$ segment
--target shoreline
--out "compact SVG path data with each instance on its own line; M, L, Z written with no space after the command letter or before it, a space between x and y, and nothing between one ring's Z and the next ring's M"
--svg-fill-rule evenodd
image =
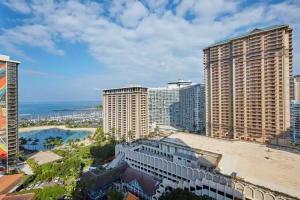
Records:
M88 131L92 133L94 133L96 130L96 128L69 128L64 125L55 125L53 126L40 126L32 127L20 128L18 129L20 133L21 132L36 131L37 131L41 130L57 128L57 129L78 131Z

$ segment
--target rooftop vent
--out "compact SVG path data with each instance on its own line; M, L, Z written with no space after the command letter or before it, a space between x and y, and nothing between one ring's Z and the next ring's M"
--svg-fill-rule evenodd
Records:
M261 31L261 29L256 28L252 30L251 33L253 33Z

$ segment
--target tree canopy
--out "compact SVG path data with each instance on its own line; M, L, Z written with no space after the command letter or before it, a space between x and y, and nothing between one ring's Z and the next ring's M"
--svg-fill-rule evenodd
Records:
M118 191L110 189L107 193L108 199L111 200L122 200L122 193Z

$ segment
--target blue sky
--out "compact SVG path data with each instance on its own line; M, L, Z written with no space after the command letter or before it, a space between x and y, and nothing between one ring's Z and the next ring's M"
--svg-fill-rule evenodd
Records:
M293 41L294 45L294 74L300 74L300 1L266 1L208 0L139 0L68 1L20 0L1 0L0 5L0 54L10 55L11 59L22 61L19 72L19 90L21 102L98 100L101 96L101 90L107 88L125 86L132 84L138 84L150 87L164 86L166 82L176 80L180 78L199 82L203 82L202 48L216 41L243 33L257 27L262 27L277 24L290 24L294 31Z

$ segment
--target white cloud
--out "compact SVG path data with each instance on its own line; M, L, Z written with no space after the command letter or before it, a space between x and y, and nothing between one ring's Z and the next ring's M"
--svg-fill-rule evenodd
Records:
M209 1L184 0L177 6L175 14L166 9L167 1L147 1L143 5L140 1L115 0L109 5L108 12L109 16L104 15L104 9L101 4L93 3L83 3L79 1L58 2L33 2L30 6L34 14L32 22L4 31L0 36L0 41L6 48L24 55L19 47L26 45L43 49L54 54L61 55L65 52L57 46L57 40L64 40L86 44L90 54L107 68L106 73L101 75L86 76L76 79L76 83L82 86L109 87L132 83L143 84L147 86L157 86L174 79L183 78L203 83L202 49L213 42L244 31L241 27L248 29L260 25L270 25L278 23L288 23L294 27L295 44L300 41L299 23L300 19L299 13L300 5L290 2L286 2L279 4L269 5L260 3L241 9L238 1L215 0L213 4ZM299 65L300 47L294 46L295 67ZM185 20L184 15L188 12L194 14L195 18L192 22Z
M31 11L31 9L27 2L28 1L22 0L2 0L2 2L1 3L15 11L26 14L29 14Z
M137 26L140 20L141 20L148 15L148 11L144 6L143 4L138 1L136 1L127 7L120 17L120 19L122 23L125 27L129 27L132 28Z
M11 51L18 50L14 53L16 53L22 56L25 54L16 47L21 46L25 45L33 47L38 47L50 53L57 55L63 55L64 51L60 49L57 49L56 46L53 36L54 33L48 27L44 25L37 24L35 25L28 25L20 26L16 27L13 29L4 30L2 35L0 35L0 42L7 50Z

